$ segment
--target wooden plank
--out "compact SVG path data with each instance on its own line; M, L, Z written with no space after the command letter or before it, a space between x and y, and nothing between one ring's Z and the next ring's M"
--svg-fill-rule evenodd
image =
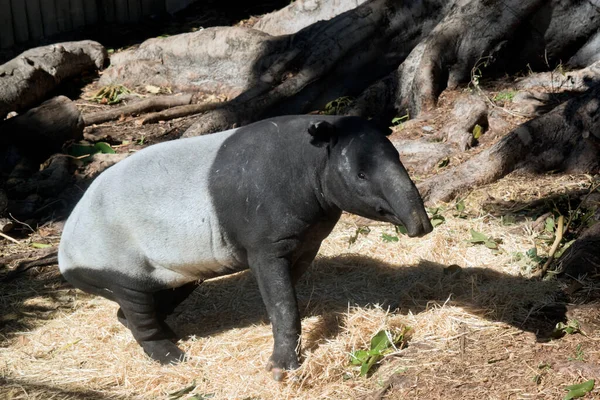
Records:
M25 0L28 22L29 32L30 38L36 40L41 38L44 36L43 27L42 16L40 4L40 0Z
M58 29L56 7L55 0L40 0L40 6L42 15L43 29L45 36L51 36L58 33Z
M83 4L83 0L69 0L70 10L70 17L72 24L72 29L77 29L85 26L85 20Z
M56 0L57 25L59 32L66 32L72 30L72 25L69 0Z
M116 19L115 14L115 5L113 0L102 0L102 2L103 22L109 23L113 23Z
M14 36L12 20L12 15L11 4L10 0L0 0L0 10L3 10L0 13L0 48L8 48L14 44Z
M23 0L11 0L13 27L15 42L18 43L26 42L29 38L28 22L27 18L27 14L25 4Z
M86 25L93 25L98 23L98 5L96 0L83 0L84 10L84 14Z
M129 21L132 22L138 22L141 18L142 15L141 2L140 0L128 0Z
M115 13L116 21L119 23L124 23L128 22L129 18L128 8L128 4L127 0L115 0Z

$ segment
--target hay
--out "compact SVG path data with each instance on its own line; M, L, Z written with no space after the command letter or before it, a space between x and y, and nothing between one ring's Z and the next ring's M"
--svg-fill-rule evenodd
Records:
M446 221L425 238L413 239L403 237L397 242L384 242L382 234L396 234L390 225L372 224L370 234L360 234L354 244L348 244L357 229L356 219L345 215L323 246L316 262L296 288L303 320L303 365L282 383L275 383L264 368L272 349L271 329L254 279L248 272L204 282L168 321L183 338L179 344L190 356L186 363L163 368L147 358L126 329L116 321L116 304L72 289L51 271L0 288L3 324L0 339L0 398L16 399L135 398L163 398L194 383L196 387L182 399L194 394L214 395L216 399L318 399L395 398L460 399L556 398L564 394L562 385L576 383L577 377L561 372L559 368L539 369L539 363L566 360L571 355L576 341L586 347L587 362L600 360L598 336L564 338L565 348L537 343L534 328L539 310L554 301L557 283L529 281L514 254L533 247L538 233L531 229L532 217L522 215L512 226L502 224L502 216L535 199L584 188L589 180L584 176L531 177L512 175L497 183L474 191L465 198L467 219L458 218L452 204L443 211ZM367 347L374 332L396 326L411 326L412 334L407 347L387 356L369 378L359 378L358 368L349 366L349 353ZM467 244L470 228L502 241L499 255L482 245ZM462 269L458 275L445 274L445 266L457 263ZM402 377L390 384L384 383L392 376ZM540 374L537 384L531 379Z

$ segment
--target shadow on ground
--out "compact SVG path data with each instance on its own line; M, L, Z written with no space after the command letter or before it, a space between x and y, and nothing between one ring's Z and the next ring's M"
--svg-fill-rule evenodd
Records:
M445 304L462 307L467 311L493 321L500 321L534 333L540 341L547 340L557 322L564 321L566 309L556 281L531 280L481 268L462 269L454 275L448 274L445 265L427 261L411 266L397 266L359 255L346 255L333 258L319 258L296 287L301 317L322 316L322 327L343 326L343 316L350 306L368 307L378 305L395 313L421 313L429 308ZM230 329L257 323L268 323L268 318L254 278L248 271L227 278L204 282L176 311L167 321L184 337L191 335L206 336ZM333 338L339 333L339 329L324 328L326 338ZM310 341L303 344L310 348L314 345ZM340 323L331 324L334 320Z

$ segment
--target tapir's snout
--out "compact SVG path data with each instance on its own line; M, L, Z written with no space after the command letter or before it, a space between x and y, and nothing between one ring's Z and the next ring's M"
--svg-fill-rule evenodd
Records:
M422 237L433 231L433 227L427 215L424 211L413 210L411 217L412 224L405 224L407 231L407 235L410 237Z

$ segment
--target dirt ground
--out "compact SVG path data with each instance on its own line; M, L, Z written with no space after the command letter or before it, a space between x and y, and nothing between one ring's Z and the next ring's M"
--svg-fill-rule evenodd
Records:
M565 386L600 377L600 318L596 301L600 296L600 287L588 283L579 290L582 305L569 304L567 281L529 279L537 264L523 255L535 247L539 255L546 255L553 239L539 222L563 198L578 203L593 177L555 174L533 175L514 173L496 183L475 190L429 213L445 217L431 235L415 240L397 234L392 226L345 214L324 245L314 265L297 287L303 322L303 365L282 383L273 382L264 368L272 347L270 326L253 276L248 272L204 282L168 321L182 338L179 344L190 356L188 363L163 368L149 359L115 317L117 305L74 289L60 278L56 265L33 269L0 287L0 398L14 399L163 398L202 399L354 399L358 398L487 399L556 399L566 396ZM177 138L193 118L141 126L131 116L115 122L86 128L86 138L111 142L118 153L132 152L156 142ZM371 337L380 330L401 326L412 328L404 347L392 350L366 378L349 362L352 351L367 348ZM20 245L3 242L3 256L35 258L31 243L58 244L62 219L58 216L33 231L22 235ZM391 138L424 136L423 126L437 126L462 91L444 93L439 111L426 120L414 121L396 129ZM579 321L582 332L553 339L551 333L558 322ZM471 228L499 242L497 250L469 243ZM104 106L84 100L97 89L94 80L82 89L78 104L83 111ZM489 131L494 137L481 141L480 148L493 144L504 133ZM520 120L507 117L506 132ZM600 398L597 388L584 398ZM186 394L168 396L187 387ZM481 150L475 149L462 158Z
M454 202L428 210L441 222L427 237L411 239L397 233L392 226L345 214L324 244L314 265L297 287L303 327L302 367L277 384L264 369L272 348L271 328L255 280L249 271L204 282L168 321L181 338L178 345L188 353L189 361L175 366L160 366L148 358L129 333L116 319L116 304L74 289L61 278L56 265L32 269L12 281L0 284L0 399L11 399L417 399L563 399L567 393L566 386L600 378L600 285L597 277L577 283L576 279L531 279L540 261L529 255L534 248L541 257L547 256L553 239L545 224L569 207L577 207L595 178L587 175L544 174L532 175L516 172L495 183L470 191ZM129 153L166 140L176 140L193 121L193 117L140 126L134 117L124 117L117 121L86 128L86 140L109 142L118 153ZM15 268L21 259L32 259L53 251L33 244L57 246L69 204L32 229L18 223L18 244L0 241L1 273ZM411 327L405 343L391 350L364 378L350 362L350 353L367 348L372 337L378 330ZM425 172L410 171L415 181L462 162L491 145L526 119L511 113L511 100L497 106L504 122L484 134L477 147ZM436 113L395 128L392 138L422 138L441 128L455 101L467 88L443 93ZM111 107L86 100L97 90L97 76L82 77L73 95L83 113ZM579 332L552 337L557 324L577 321ZM485 94L491 98L511 90L511 81L497 82ZM485 234L498 248L471 243L471 230ZM600 400L600 389L596 388L582 398ZM194 101L215 101L209 94L197 94ZM71 188L75 200L85 187ZM147 95L144 88L131 88L136 94ZM79 174L90 173L89 166L78 169Z

